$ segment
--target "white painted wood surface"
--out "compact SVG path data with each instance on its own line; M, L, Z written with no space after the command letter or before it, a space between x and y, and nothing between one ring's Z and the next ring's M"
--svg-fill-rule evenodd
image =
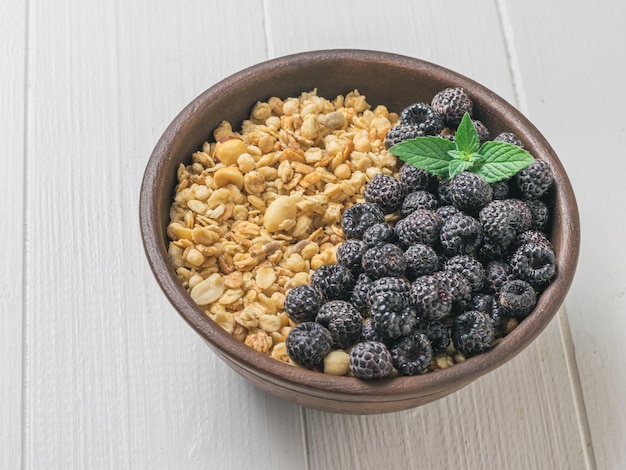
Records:
M626 404L626 373L621 360L621 337L625 328L624 212L617 203L626 166L620 152L626 143L622 119L624 62L620 48L626 38L621 23L626 7L606 0L589 4L555 1L384 2L319 0L315 5L284 0L217 2L161 0L148 1L6 0L0 4L0 112L2 135L0 159L0 240L0 468L137 468L328 469L341 468L626 469ZM137 199L142 172L155 142L176 113L200 92L237 70L272 57L307 50L343 47L382 50L418 57L453 69L486 85L528 114L556 149L572 179L581 211L583 243L577 277L564 309L538 339L515 360L451 396L421 408L382 416L344 416L301 409L258 391L225 366L178 317L158 289L144 259L137 224Z
M626 9L625 3L605 0L586 3L583 8L573 8L571 2L534 0L523 5L512 2L509 7L512 28L516 33L521 71L531 117L559 154L576 190L581 218L582 244L578 269L567 303L571 330L593 449L598 469L626 469L626 407L623 402L626 391L626 369L621 358L626 328L626 275L624 235L626 224L625 200L623 183L626 167L622 149L626 147L625 94L621 91L626 68L623 46L626 42L626 31L623 26ZM538 25L526 13L530 9L542 20Z
M0 224L0 240L2 244L0 251L0 468L20 468L22 446L22 386L23 382L22 365L28 354L22 343L22 324L25 298L23 294L24 261L26 248L24 218L26 192L24 188L25 140L26 76L25 61L26 9L17 2L0 4L0 104L1 139L0 150L0 213L3 220Z

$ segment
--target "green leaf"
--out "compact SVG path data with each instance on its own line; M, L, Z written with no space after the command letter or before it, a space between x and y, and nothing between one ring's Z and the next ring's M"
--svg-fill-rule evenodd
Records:
M470 155L465 152L461 151L454 149L456 150L452 150L448 151L448 153L453 159L462 160L469 160L469 156Z
M474 166L474 161L458 160L450 160L449 167L449 179L451 179L458 174L464 171L469 170Z
M447 153L454 148L454 143L441 137L428 136L426 137L419 137L399 143L391 147L389 151L404 161L416 167L424 170L432 174L445 178L449 177L449 163L453 158Z
M474 153L470 155L470 161L474 162L474 164L484 163L484 156L479 153Z
M454 159L468 161L478 163L483 161L483 156L476 152L470 154L464 151L456 150L451 150L447 153Z
M471 154L477 151L480 146L479 137L469 114L465 113L457 129L455 136L455 143L457 150Z
M482 161L471 169L473 172L483 177L487 182L491 183L506 179L514 175L522 169L528 166L534 162L533 156L527 151L512 144L500 142L490 141L485 143L480 147L479 152L482 156Z

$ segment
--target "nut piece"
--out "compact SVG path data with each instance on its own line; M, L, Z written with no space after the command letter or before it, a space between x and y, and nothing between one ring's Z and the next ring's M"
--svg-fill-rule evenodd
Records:
M243 187L244 182L243 175L240 170L236 167L225 167L217 170L214 175L214 181L218 187L223 187L229 184L234 184L240 191Z
M341 376L346 375L349 370L350 361L349 354L342 350L334 350L329 353L324 359L324 373L332 375Z
M225 289L223 277L218 273L214 273L201 282L195 285L193 289L191 290L190 295L195 302L200 306L205 306L219 299L222 295Z
M295 219L297 208L295 203L289 196L283 195L276 198L267 208L264 217L264 224L266 229L271 232L279 231L283 222L288 219Z
M346 121L345 117L342 112L338 111L334 111L319 118L319 122L329 128L334 130L342 127L345 125Z
M215 147L215 152L214 156L222 163L226 165L236 164L240 155L247 152L247 146L239 137L229 136L219 140Z

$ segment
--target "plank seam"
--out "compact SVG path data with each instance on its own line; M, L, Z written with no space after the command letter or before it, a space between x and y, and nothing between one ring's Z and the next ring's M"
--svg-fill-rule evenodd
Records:
M589 470L596 470L597 466L593 448L591 434L579 372L575 352L575 348L564 306L558 313L558 318L562 340L563 349L565 353L565 360L568 371L577 417L579 424L579 430L583 448L583 454L585 459L586 465Z
M267 0L263 0L262 7L263 16L262 18L263 30L265 34L265 50L267 58L270 59L275 57L275 51L271 45L275 42L272 40L271 33L272 29L269 27L268 23L269 19L268 2Z
M307 426L306 414L306 410L304 407L300 407L300 412L301 428L303 443L305 462L305 470L311 470L310 458L310 454L309 450Z
M527 101L524 89L521 70L520 69L515 46L514 33L513 27L510 19L506 5L506 0L495 0L500 21L504 44L513 86L514 93L518 108L524 115L528 116L528 110Z
M29 85L31 68L29 64L31 59L30 49L32 42L30 38L31 29L30 12L30 0L26 0L24 4L25 11L24 24L24 83L23 138L22 199L23 203L22 236L23 243L22 262L22 277L21 281L22 287L22 350L21 405L21 465L23 469L28 468L29 464L28 446L29 442L28 434L29 420L28 406L30 393L28 380L29 360L28 327L28 298L27 294L28 272L28 216L29 212L28 195L28 163L29 149L30 91Z

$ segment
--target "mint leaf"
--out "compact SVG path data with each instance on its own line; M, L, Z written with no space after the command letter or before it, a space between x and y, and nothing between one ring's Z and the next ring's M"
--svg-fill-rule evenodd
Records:
M471 171L483 177L487 182L491 183L507 179L534 162L533 156L527 151L509 143L490 141L480 145L479 135L469 114L465 113L456 131L454 143L442 137L428 136L411 139L392 146L389 151L405 162L441 178L449 179L464 171Z
M480 146L479 137L469 114L465 113L457 129L455 136L455 142L457 150L471 154L477 151Z
M459 150L451 150L447 152L453 159L462 160L469 160L470 154L467 153Z
M441 137L427 136L425 137L419 137L401 142L391 147L389 151L404 161L416 167L424 170L432 174L445 178L449 178L449 163L454 158L447 153L455 149L455 143Z
M456 150L451 150L447 153L454 159L468 161L476 163L482 162L484 159L482 155L476 152L471 154L464 151Z
M471 169L474 165L474 161L460 160L455 159L449 162L449 179L451 179L458 174L462 172Z
M484 158L482 154L478 153L474 153L470 155L470 159L468 159L476 164L482 163L484 162Z
M514 175L519 171L533 163L535 158L527 151L512 144L501 142L490 141L485 143L480 147L479 152L482 157L482 161L471 168L473 172L483 177L487 182L491 183L506 179Z

